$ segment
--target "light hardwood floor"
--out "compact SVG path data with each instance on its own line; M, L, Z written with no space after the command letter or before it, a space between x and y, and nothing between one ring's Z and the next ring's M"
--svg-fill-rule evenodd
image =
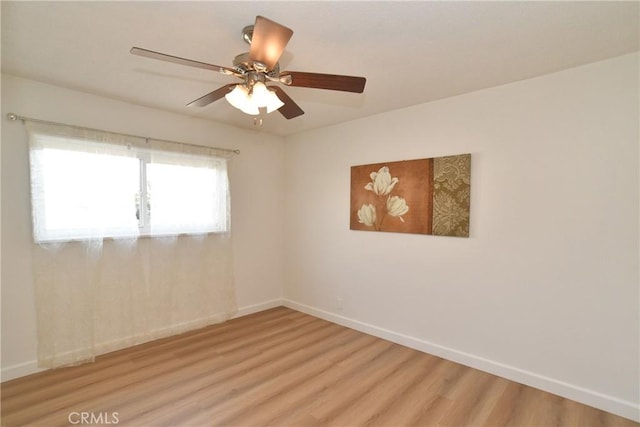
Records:
M49 426L80 424L82 416L111 425L130 426L164 425L169 426L405 426L639 426L633 422L569 400L398 345L285 308L280 307L175 337L149 343L99 357L95 363L45 372L3 383L1 387L2 426L36 425Z

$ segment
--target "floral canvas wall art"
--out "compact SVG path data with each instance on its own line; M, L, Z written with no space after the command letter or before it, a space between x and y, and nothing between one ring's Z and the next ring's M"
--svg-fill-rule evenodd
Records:
M351 198L350 229L357 230L382 231L465 237L469 237L470 185L470 172L471 154L355 166L351 167Z

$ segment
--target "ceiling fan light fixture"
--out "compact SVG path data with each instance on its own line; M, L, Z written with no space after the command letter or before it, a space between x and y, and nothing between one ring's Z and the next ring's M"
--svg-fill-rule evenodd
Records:
M284 104L273 91L269 90L263 82L259 81L253 84L250 92L244 84L239 84L234 87L232 91L225 95L226 100L234 107L242 111L246 114L253 115L260 115L260 108L266 108L268 114L282 107Z
M276 110L283 106L284 104L277 96L274 92L268 89L266 85L263 82L259 81L254 84L254 85L250 96L257 106L266 108L268 114Z
M267 105L266 104L267 113L270 113L277 110L283 106L284 106L284 102L278 97L274 91L270 90L268 90L269 93L268 98L269 96L269 101Z
M242 111L247 114L252 115L259 115L259 109L253 100L246 87L241 84L237 84L231 92L225 95L226 100L234 107Z
M242 110L245 105L248 104L249 99L249 95L248 91L244 85L238 84L234 88L231 92L225 95L225 99L234 107Z
M248 103L240 110L246 114L251 115L259 115L260 113L259 109L256 105L251 103Z
M258 107L266 107L269 101L269 91L264 83L258 80L253 86L251 93L251 97Z

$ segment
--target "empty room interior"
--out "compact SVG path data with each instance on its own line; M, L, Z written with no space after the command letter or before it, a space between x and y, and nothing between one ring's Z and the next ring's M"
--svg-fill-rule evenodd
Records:
M1 425L252 426L639 426L640 420L640 1L524 2L171 1L121 2L1 1Z

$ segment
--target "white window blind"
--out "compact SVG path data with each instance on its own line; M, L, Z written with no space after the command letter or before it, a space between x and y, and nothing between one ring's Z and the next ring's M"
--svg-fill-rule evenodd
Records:
M106 133L81 131L55 126L29 123L33 229L35 242L79 240L96 238L177 235L227 232L229 227L229 194L226 157L180 152L163 149L149 148L147 141Z

